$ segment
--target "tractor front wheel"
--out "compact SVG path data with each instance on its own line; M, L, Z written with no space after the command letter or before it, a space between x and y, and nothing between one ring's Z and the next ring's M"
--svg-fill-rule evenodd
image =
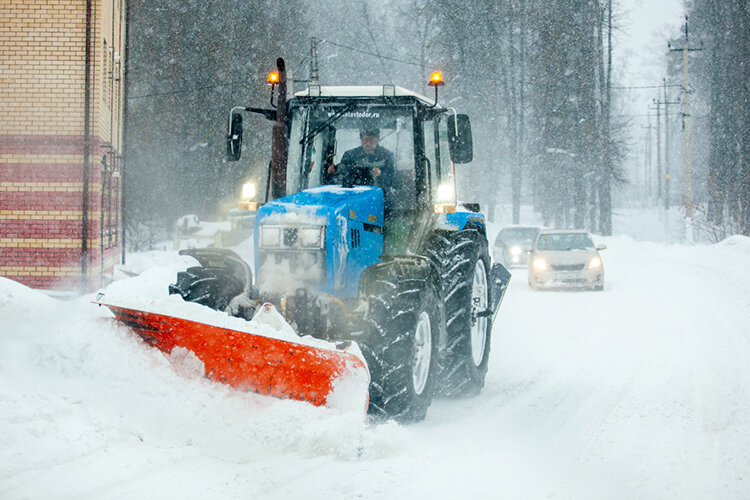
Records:
M438 303L438 290L430 278L416 273L409 273L407 268L393 269L400 266L384 266L363 290L369 306L365 315L366 337L360 344L371 374L370 393L370 413L377 418L392 419L402 422L413 422L423 420L431 403L434 389L441 315Z
M490 281L489 277L490 261L485 236L474 228L451 233L437 233L432 240L428 253L441 273L445 306L446 334L446 345L441 353L439 363L439 394L449 397L472 396L478 394L483 388L488 367L492 326Z

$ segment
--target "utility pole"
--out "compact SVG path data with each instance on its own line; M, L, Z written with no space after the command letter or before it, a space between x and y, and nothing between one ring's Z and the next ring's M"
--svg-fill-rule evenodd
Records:
M611 79L613 57L612 34L612 0L608 0L607 11L607 62L606 85L606 97L605 138L606 142L605 149L606 162L605 166L604 177L601 182L599 195L600 199L600 230L603 235L611 235L613 227L612 218L612 206L611 183L613 168L613 157L611 145L611 103L612 77Z
M688 17L686 14L684 28L685 34L683 48L672 48L668 41L669 50L673 52L682 52L683 56L683 76L682 103L683 109L682 113L683 119L684 141L685 197L686 217L688 225L687 234L688 241L692 241L692 216L693 208L691 174L690 153L690 103L689 64L689 52L703 50L700 48L690 48L689 40Z
M317 48L319 42L316 37L312 37L311 40L310 65L310 85L319 85L318 59L317 54L318 51Z
M670 171L670 149L669 116L669 105L674 104L679 104L679 101L668 101L667 96L667 87L666 80L664 77L663 82L663 99L662 103L665 107L664 119L665 131L665 157L664 196L664 206L667 211L670 209L670 180L671 176Z
M652 194L651 190L652 182L652 158L651 135L651 130L655 128L650 124L650 114L648 117L648 125L643 127L646 131L646 147L645 158L646 180L646 189L647 199L650 205Z
M515 61L515 44L514 35L515 25L511 21L508 25L508 36L509 40L508 49L509 65L507 74L508 78L509 100L510 102L508 130L510 151L512 160L511 173L512 209L512 220L513 224L519 224L520 219L521 177L522 176L520 162L518 131L518 121L517 108L518 104L517 93L517 79L515 73L516 64ZM516 18L513 8L513 3L510 2L510 19Z
M519 70L520 74L518 108L518 142L520 178L518 182L519 200L519 216L517 222L514 212L514 223L518 224L520 221L520 197L526 158L525 147L525 75L526 55L525 46L526 42L525 37L525 28L526 0L521 0L520 29L520 55Z
M653 102L656 106L657 116L657 121L656 127L657 141L657 206L661 204L663 191L662 186L662 174L661 151L661 101L654 98ZM653 107L649 106L649 109L654 109Z

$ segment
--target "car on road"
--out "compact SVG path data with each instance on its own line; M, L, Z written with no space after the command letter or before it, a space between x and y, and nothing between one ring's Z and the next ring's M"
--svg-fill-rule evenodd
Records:
M599 251L607 248L605 244L595 245L590 234L583 230L569 230L552 229L540 231L530 249L528 276L528 283L532 289L551 288L585 288L597 290L603 290L604 284L604 266Z
M528 263L528 249L534 241L540 229L539 227L527 226L512 226L501 229L496 238L493 249L493 258L495 262L501 263L507 268L518 266L526 266Z

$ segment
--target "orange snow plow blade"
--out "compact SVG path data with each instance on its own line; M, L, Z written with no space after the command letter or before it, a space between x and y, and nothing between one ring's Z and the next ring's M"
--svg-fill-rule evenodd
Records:
M181 318L127 308L101 302L95 302L109 308L118 320L130 327L148 343L169 355L176 346L191 350L204 364L206 378L240 389L279 398L305 401L317 406L325 406L350 410L361 406L367 412L368 400L369 372L361 358L344 350L322 348L220 327Z

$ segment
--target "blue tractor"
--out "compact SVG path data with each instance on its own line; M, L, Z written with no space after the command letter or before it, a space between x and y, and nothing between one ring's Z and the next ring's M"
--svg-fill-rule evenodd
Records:
M435 88L434 101L398 86L344 87L311 86L287 100L283 61L279 60L277 103L275 109L234 108L230 114L227 150L230 162L241 158L243 113L258 113L275 122L272 155L263 202L247 209L255 209L254 248L255 279L242 257L226 249L183 250L202 264L180 273L169 291L191 301L250 319L260 303L273 303L298 333L338 342L357 341L370 371L369 412L373 416L402 421L423 420L434 394L450 397L476 395L483 387L488 366L492 325L511 276L501 264L490 264L485 219L477 204L456 203L455 171L473 159L470 117L437 105L437 85L443 82L437 74L430 79ZM372 164L345 163L346 152L361 146L365 130L375 130L390 165L375 177Z

